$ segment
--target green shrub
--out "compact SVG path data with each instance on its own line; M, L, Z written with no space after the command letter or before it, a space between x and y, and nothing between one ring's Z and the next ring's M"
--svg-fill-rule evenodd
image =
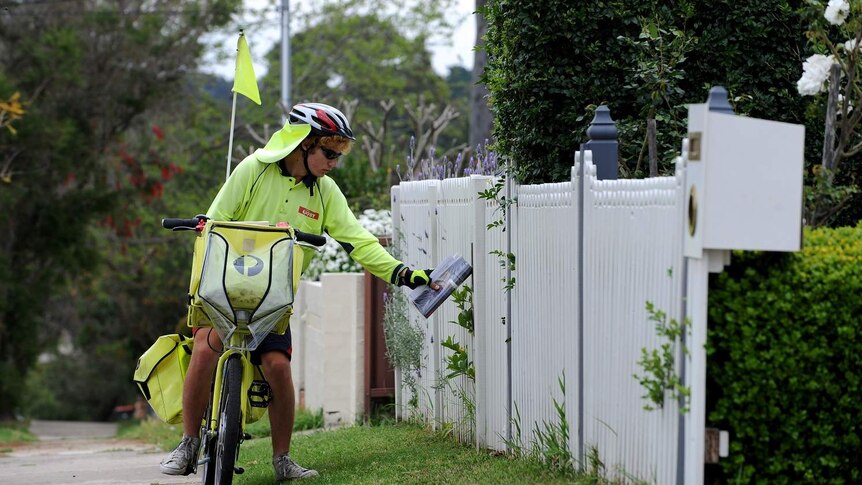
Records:
M684 130L685 103L705 103L711 85L726 86L738 113L794 123L806 123L805 108L809 102L794 90L806 52L803 22L797 9L804 3L800 0L764 0L760 2L740 2L732 0L686 0L678 2L642 2L620 1L572 2L568 0L488 0L483 12L489 24L486 39L488 62L484 75L495 117L495 151L517 163L520 178L530 183L564 180L569 177L575 150L588 139L585 132L592 119L591 105L607 104L620 132L620 166L634 175L638 156L642 151L647 112L652 102L656 110L659 147L664 171L673 169L667 154L678 153ZM821 146L823 118L819 116L808 128L809 140L819 141L807 152L812 160L819 160L817 149ZM644 26L653 26L664 31L640 49L635 44L646 42L642 34ZM684 55L680 62L668 64L658 46ZM692 42L686 49L672 47L675 38Z
M741 483L860 483L862 479L862 398L862 267L862 223L855 228L821 229L804 232L804 250L791 254L735 252L733 265L711 282L708 350L709 356L708 425L730 430L730 456L720 461L724 479Z

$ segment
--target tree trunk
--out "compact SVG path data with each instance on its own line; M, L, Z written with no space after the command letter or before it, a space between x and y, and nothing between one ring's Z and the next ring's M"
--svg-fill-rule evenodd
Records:
M837 112L840 74L841 69L839 64L833 63L830 69L830 75L824 138L821 167L825 172L827 179L831 184L834 169L836 164L835 141L835 124L837 116Z
M486 142L490 142L492 134L493 117L488 104L489 91L484 84L480 84L479 80L484 71L487 60L487 54L483 46L483 38L487 29L487 23L484 17L479 11L486 4L485 0L476 0L475 4L476 12L476 47L474 51L474 62L472 76L470 119L470 134L469 143L471 148L475 149L477 145L485 146Z

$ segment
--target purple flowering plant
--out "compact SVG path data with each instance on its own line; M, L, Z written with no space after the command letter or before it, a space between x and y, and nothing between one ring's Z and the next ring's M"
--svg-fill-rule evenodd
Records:
M428 148L427 156L417 156L414 152L416 143L415 137L411 137L409 154L405 157L405 166L403 172L401 164L396 164L396 171L400 181L425 180L452 178L474 175L495 175L498 171L498 162L497 155L494 151L487 148L488 142L486 139L485 145L478 144L475 149L459 153L453 159L447 155L437 158L436 153L436 147Z

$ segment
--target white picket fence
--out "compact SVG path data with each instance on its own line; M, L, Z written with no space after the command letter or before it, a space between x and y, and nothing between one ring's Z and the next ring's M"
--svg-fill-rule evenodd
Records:
M633 375L645 373L637 364L643 348L656 349L663 343L645 308L648 301L677 321L683 321L683 182L681 163L674 176L639 180L598 181L589 150L573 168L571 182L505 187L500 194L517 201L508 208L505 224L489 228L487 224L505 217L497 202L477 195L498 182L490 177L404 182L392 190L393 227L402 258L410 267L427 268L451 254L460 254L473 264L474 276L465 283L474 287L474 336L450 322L457 318L456 306L449 300L427 320L414 312L409 317L425 334L416 408L408 406L411 397L403 387L395 398L400 418L414 414L437 427L452 426L463 440L475 439L478 446L504 450L511 444L530 449L536 438L535 430L560 421L554 401L564 406L571 452L580 461L593 447L611 475L633 477L664 485L681 481L681 417L676 400L668 398L662 410L644 411L646 392ZM444 379L449 350L439 344L449 336L466 347L476 369L476 383L462 377L450 382ZM515 255L514 286L509 292L504 288L507 272L499 254ZM471 416L461 392L475 405L475 420Z

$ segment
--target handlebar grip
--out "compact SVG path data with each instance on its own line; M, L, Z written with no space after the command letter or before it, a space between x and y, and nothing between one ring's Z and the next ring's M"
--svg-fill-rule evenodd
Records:
M195 229L199 223L200 217L195 217L190 219L168 218L162 219L162 225L164 228L173 230L178 229Z
M305 242L318 247L322 246L326 244L326 240L325 236L312 234L303 232L298 230L294 230L297 241L301 242Z

